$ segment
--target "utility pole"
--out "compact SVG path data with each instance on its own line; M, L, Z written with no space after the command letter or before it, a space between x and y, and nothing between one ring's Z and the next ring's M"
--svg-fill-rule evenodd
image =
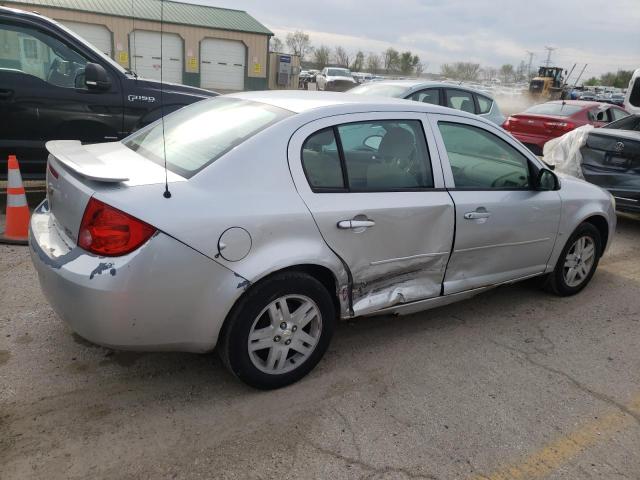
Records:
M531 77L531 73L532 61L534 56L534 52L528 51L525 52L529 55L528 69L527 72L527 77L529 78Z
M551 63L551 53L556 49L555 47L545 46L545 50L547 50L547 58L545 63L547 68L548 67L549 67Z

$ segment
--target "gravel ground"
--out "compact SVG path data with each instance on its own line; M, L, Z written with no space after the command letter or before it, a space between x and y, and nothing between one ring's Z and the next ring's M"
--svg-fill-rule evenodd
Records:
M324 360L309 376L291 387L271 392L254 391L232 379L215 355L133 353L113 351L83 341L55 316L42 295L26 247L0 245L0 477L4 479L162 479L167 478L278 479L509 479L600 479L640 479L640 218L620 216L617 238L590 285L581 295L563 299L541 292L531 283L501 288L465 302L406 317L379 317L341 323Z

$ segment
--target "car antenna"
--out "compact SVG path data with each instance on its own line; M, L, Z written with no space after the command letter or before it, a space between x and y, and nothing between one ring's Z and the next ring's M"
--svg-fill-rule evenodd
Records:
M168 199L172 196L169 190L168 182L167 159L166 150L165 127L164 111L163 92L163 10L164 0L160 0L160 31L161 35L160 40L160 98L161 122L162 130L163 156L165 175L165 190L163 194L164 198Z

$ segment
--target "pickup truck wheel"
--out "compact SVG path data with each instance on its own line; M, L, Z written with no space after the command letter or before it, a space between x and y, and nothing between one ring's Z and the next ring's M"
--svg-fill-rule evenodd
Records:
M288 272L270 277L251 288L232 311L225 327L219 351L223 361L232 373L248 385L260 389L275 389L294 383L312 370L325 353L333 333L336 316L333 301L327 290L318 280L304 273Z
M546 289L560 296L569 296L578 293L588 284L596 270L602 250L601 236L595 226L589 223L582 223L574 232L567 242L559 258L554 271L549 276L546 283Z

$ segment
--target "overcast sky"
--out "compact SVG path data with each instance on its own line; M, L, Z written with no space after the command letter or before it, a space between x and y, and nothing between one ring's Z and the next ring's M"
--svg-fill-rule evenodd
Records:
M589 64L585 76L598 75L610 70L640 68L640 0L360 0L188 0L194 3L245 10L270 29L284 41L287 32L299 29L309 33L313 45L343 46L350 51L381 52L389 46L417 53L429 72L439 72L442 62L471 61L494 66L509 63L516 65L522 60L528 61L527 49L536 53L533 62L535 67L546 59L545 44L558 48L552 54L552 62L569 70L574 63Z

